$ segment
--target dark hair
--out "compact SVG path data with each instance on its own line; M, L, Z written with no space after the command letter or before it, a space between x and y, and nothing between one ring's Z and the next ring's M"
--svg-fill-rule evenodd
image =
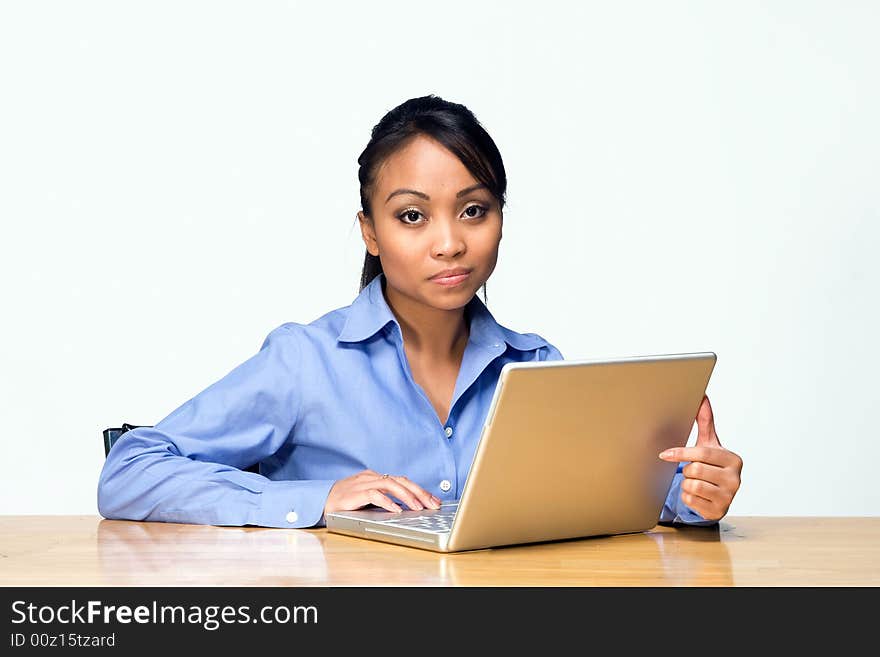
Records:
M372 130L370 140L358 159L361 203L363 214L372 221L370 198L374 190L378 170L387 157L420 134L433 138L454 154L478 182L485 184L503 210L505 202L507 182L505 169L497 146L470 110L462 104L452 103L432 94L426 96L409 99L388 112ZM364 289L382 270L380 258L371 254L366 250L359 290ZM483 297L487 304L486 287L484 282Z

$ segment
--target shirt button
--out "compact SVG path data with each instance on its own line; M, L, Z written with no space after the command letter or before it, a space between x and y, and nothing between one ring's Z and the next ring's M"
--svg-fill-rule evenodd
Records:
M447 437L451 437L453 433L453 429L451 426L447 426L445 429L445 434Z
M440 482L440 487L442 491L446 492L450 490L451 488L451 482L445 479Z
M298 515L295 511L290 511L286 516L286 521L289 523L295 523L298 519Z

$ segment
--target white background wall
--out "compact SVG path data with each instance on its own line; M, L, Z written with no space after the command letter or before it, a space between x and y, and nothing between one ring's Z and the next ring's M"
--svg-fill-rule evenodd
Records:
M3 475L0 479L0 514L96 513L95 489L103 457L100 430L123 423L152 424L256 352L269 331L284 321L308 322L356 297L364 249L354 219L359 206L356 159L381 115L407 98L433 93L468 106L493 136L505 159L510 185L500 260L488 287L490 308L502 325L539 333L558 346L566 359L707 350L719 355L709 390L721 442L744 457L743 485L731 515L875 515L880 513L877 356L880 136L878 4L869 2L674 2L410 3L180 2L167 2L6 2L0 5L0 271L3 303L0 356Z

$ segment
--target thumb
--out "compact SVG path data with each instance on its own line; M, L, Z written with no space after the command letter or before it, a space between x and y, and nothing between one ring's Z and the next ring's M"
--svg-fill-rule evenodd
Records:
M718 447L722 446L715 430L713 411L707 395L704 396L699 409L696 420L698 427L698 434L696 442L696 446L714 446Z

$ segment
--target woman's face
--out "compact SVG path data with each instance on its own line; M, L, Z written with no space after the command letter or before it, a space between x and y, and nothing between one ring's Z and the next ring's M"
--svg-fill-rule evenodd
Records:
M363 238L369 252L380 258L388 284L407 297L436 308L450 310L464 306L489 277L495 268L502 231L502 215L497 201L489 191L479 183L453 154L430 137L418 135L403 148L388 157L379 170L371 203L373 221L372 226L362 212L358 213ZM441 270L463 267L472 271L459 285L445 286L430 279Z

